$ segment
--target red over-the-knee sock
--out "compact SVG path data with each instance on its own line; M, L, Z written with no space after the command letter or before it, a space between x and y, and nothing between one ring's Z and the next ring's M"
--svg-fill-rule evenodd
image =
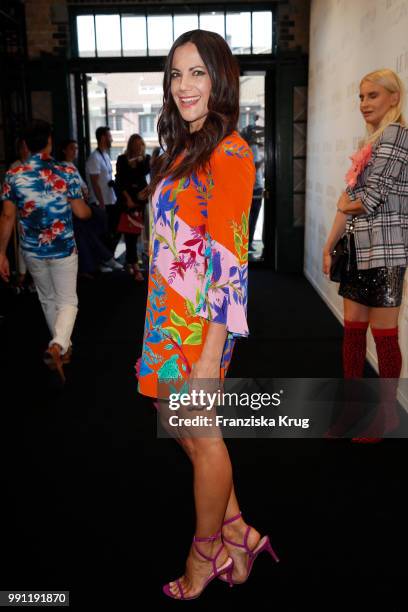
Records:
M378 389L378 406L371 422L364 433L364 437L355 441L360 441L371 442L381 440L376 436L381 436L385 433L395 430L399 424L399 418L397 410L397 395L398 379L400 375L402 363L401 353L398 341L398 327L387 329L371 328L372 333L376 344L379 368L379 375L381 379L397 379L395 380L381 380Z
M343 350L343 367L345 379L351 379L362 378L363 374L366 354L366 334L369 322L353 321L344 320L344 327ZM363 413L363 406L354 400L354 389L350 387L345 387L346 395L340 415L336 415L336 421L332 423L325 437L339 437L346 436L348 431L359 422Z
M369 322L351 321L344 320L344 327L343 350L343 360L344 378L348 379L357 378L361 378L363 375L366 353L366 334Z
M402 358L398 340L398 327L387 329L371 328L372 333L375 341L378 359L379 371L380 378L399 378L400 376L402 364Z

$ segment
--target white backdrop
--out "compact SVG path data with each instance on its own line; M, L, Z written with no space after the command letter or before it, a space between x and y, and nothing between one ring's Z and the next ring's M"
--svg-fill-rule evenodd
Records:
M337 200L345 185L344 177L350 165L349 156L356 150L359 138L365 133L364 122L359 110L359 83L362 76L370 71L381 68L390 68L398 74L408 89L408 0L312 0L310 30L310 54L309 75L307 183L305 241L305 274L338 317L342 321L342 301L337 294L338 285L327 280L321 272L321 253L335 214ZM408 377L408 273L405 278L403 302L400 319L400 342L403 353L403 377ZM369 360L376 366L376 353L373 339L369 333Z

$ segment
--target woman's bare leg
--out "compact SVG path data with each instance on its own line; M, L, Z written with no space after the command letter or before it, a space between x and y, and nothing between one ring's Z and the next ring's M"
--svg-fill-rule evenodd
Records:
M203 537L215 534L221 527L230 496L232 485L232 471L230 458L223 439L200 438L192 440L193 444L190 453L194 471L194 493L196 513L196 536Z
M232 545L227 542L224 542L230 557L234 560L233 580L237 582L241 582L245 580L247 576L248 556L244 549ZM242 516L223 527L222 532L223 536L229 540L238 544L243 544L248 525ZM224 518L224 522L240 513L240 509L233 485L232 488ZM248 548L252 550L256 547L261 537L259 532L255 528L251 527L247 541Z
M210 510L212 509L210 497L215 491L210 491L208 495L203 496L199 482L200 478L196 480L196 471L194 471L195 485L195 495L197 515L197 535L215 533L214 529L214 524L202 523L202 519L207 512L206 507L210 501ZM234 560L233 580L239 582L245 580L247 575L248 559L248 554L243 549L224 542L229 556ZM243 543L246 531L248 526L243 517L241 517L235 521L226 525L222 529L222 535L233 542L241 544ZM220 525L225 521L239 514L240 510L231 476L231 487L225 511L218 525ZM252 527L248 536L248 546L251 550L255 548L261 537L260 533L256 529ZM192 461L192 450L191 445L185 440L179 441ZM213 554L215 553L220 544L219 541L215 543ZM229 462L229 454L223 442L227 454ZM199 523L202 524L203 531L200 530ZM200 513L197 508L197 504L200 504ZM221 527L215 527L216 530ZM211 516L211 512L207 514Z
M370 309L366 306L346 298L343 299L344 319L345 321L360 322L369 322L369 313Z
M398 326L398 323L400 307L387 307L383 308L369 308L368 319L371 327L374 328L383 329L394 328Z
M169 427L168 420L169 409L167 404L160 401L159 406L161 420L163 425L182 447L192 462L194 479L194 496L196 515L196 523L195 536L202 538L212 536L221 531L222 524L232 489L232 470L229 455L223 439L219 434L212 437L203 437L194 432ZM192 545L187 559L185 573L179 580L185 596L190 597L195 595L201 591L203 584L212 572L212 565L202 557ZM221 547L221 551L217 557L216 566L220 568L228 559L228 551L222 544L221 537L212 542L201 542L196 545L207 557L214 558ZM170 582L170 588L175 597L180 597L180 592L176 582Z
M240 512L232 480L232 470L228 451L221 436L210 438L186 436L180 431L168 426L169 411L166 403L160 403L160 414L163 425L182 447L193 464L194 482L194 494L196 513L196 536L203 537L212 535L221 529L222 523ZM181 579L182 587L186 595L193 595L201 589L202 584L210 573L209 564L203 561L192 545L186 564L185 574ZM226 560L228 555L234 560L233 581L243 581L247 576L248 554L242 549L225 543L226 550L220 554L217 566ZM222 534L231 541L242 544L248 526L242 517L222 528ZM199 547L205 555L213 557L221 546L221 540L211 543L200 543ZM248 537L248 547L254 549L262 536L252 527ZM175 597L179 596L177 584L171 582L171 589Z

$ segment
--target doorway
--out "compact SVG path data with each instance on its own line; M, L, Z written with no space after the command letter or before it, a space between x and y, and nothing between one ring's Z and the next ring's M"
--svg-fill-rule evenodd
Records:
M163 99L163 72L95 72L76 74L74 78L75 92L75 103L73 123L77 130L76 138L79 144L79 170L84 171L86 158L96 146L95 131L99 125L110 125L113 140L111 155L114 175L117 157L124 152L129 136L134 133L139 133L146 142L146 152L151 154L155 147L159 146L156 126ZM249 253L249 262L264 262L266 252L274 252L271 243L265 250L265 242L273 239L273 232L266 232L264 209L270 207L268 200L269 194L265 187L265 169L272 167L272 159L268 164L268 155L271 151L265 145L265 136L270 130L266 122L271 113L266 112L265 93L269 76L266 71L245 72L240 76L240 112L238 130L251 147L254 155L257 179L253 201L252 210L256 209L256 214L252 213L250 223L250 234L252 238L252 249Z

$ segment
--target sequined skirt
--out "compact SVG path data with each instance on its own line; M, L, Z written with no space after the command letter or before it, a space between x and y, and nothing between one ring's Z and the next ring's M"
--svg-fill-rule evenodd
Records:
M368 307L396 307L400 306L402 299L404 277L406 268L398 266L394 267L378 267L367 270L357 270L354 236L350 236L350 264L349 269L344 274L339 286L338 292L340 296L359 303Z

